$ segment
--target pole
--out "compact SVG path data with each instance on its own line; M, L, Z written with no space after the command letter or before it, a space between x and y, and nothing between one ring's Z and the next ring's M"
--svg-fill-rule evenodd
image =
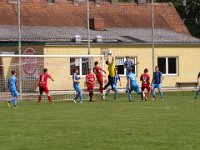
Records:
M89 20L90 16L89 4L89 0L85 1L87 2L87 33L88 47L88 55L90 55L90 27L89 29L90 24Z
M89 22L90 15L89 4L89 0L87 0L86 3L87 3L87 7L86 11L87 15L87 34L88 48L88 55L90 55L91 54L90 49L90 20ZM91 58L89 58L89 68L91 68Z
M154 62L154 58L155 60L154 56L155 54L154 47L155 43L154 42L154 0L150 1L152 2L151 8L151 12L152 24L152 74L154 71L154 64L155 66Z
M18 0L18 55L21 55L21 8L20 10L21 6L21 0ZM19 59L19 90L20 96L22 93L22 76L21 61L21 56Z

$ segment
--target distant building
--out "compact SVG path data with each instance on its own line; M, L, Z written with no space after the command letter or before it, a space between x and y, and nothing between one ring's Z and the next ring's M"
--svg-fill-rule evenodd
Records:
M135 69L138 78L145 67L149 68L149 73L152 74L152 58L151 9L151 5L145 1L134 3L119 3L111 4L107 2L95 1L97 2L90 2L90 22L91 44L91 54L96 55L103 54L105 49L112 50L116 57L116 65L119 69L120 74L125 83L126 78L123 66L123 62L126 56L130 56L135 61L141 62ZM87 42L86 13L86 3L79 1L55 0L56 1L38 0L22 0L21 12L22 46L22 54L28 49L33 53L43 55L88 55ZM191 36L189 32L171 3L155 3L155 65L159 65L160 69L165 76L164 87L175 87L177 82L192 82L196 81L196 76L199 71L200 61L200 39ZM15 0L1 0L0 17L0 53L6 54L9 53L17 54L18 50L17 43L18 39L17 16L17 6ZM71 79L67 79L63 75L61 84L63 85L58 87L56 82L50 84L52 90L68 90L72 89ZM72 64L79 63L69 58L62 61L62 63L66 63L66 67L63 71L64 75L66 74L70 75ZM9 67L1 67L0 72L2 73L1 80L5 80L8 74ZM0 58L1 65L11 64L12 59ZM61 80L57 73L56 69L52 68L51 72L56 80ZM80 35L79 41L74 40L75 35ZM52 67L44 62L44 66L51 68ZM85 70L80 74L84 76ZM84 86L83 81L80 86ZM32 89L36 88L33 85Z

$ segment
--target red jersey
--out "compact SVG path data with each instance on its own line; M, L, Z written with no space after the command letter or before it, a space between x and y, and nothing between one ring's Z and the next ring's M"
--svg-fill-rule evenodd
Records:
M103 76L102 73L102 68L98 66L95 66L93 69L93 71L96 75L98 77L102 77Z
M86 77L87 84L94 85L95 79L95 78L94 74L90 73L91 74L87 74Z
M142 81L142 86L146 86L150 85L150 76L147 74L142 74L140 77L140 81Z
M46 87L47 86L47 82L48 78L52 78L50 77L52 76L46 73L41 73L39 76L39 86Z

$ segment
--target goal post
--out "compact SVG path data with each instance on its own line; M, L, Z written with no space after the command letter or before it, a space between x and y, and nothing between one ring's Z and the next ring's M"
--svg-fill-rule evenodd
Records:
M21 79L19 86L18 90L20 93L20 99L25 100L36 100L39 94L38 83L38 75L43 72L43 68L48 68L48 73L52 76L55 81L53 83L50 79L48 82L48 87L51 94L54 100L73 100L75 92L73 88L73 83L72 79L73 69L78 67L79 73L80 78L81 76L80 82L80 86L85 93L87 88L85 81L85 77L89 68L94 68L94 62L97 60L104 71L104 55L8 55L2 54L0 57L0 96L1 100L6 100L11 96L9 92L8 85L7 81L11 74L11 70L15 70L18 80ZM96 82L95 86L95 90L99 93L99 86ZM88 94L83 94L85 95L84 99L87 99ZM44 97L46 100L46 96L44 92ZM21 58L21 64L19 63Z

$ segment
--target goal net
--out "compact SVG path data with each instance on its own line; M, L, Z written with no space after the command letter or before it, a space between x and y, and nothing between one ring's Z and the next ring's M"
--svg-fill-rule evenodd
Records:
M38 82L38 78L39 74L43 72L43 68L47 68L49 73L55 81L48 80L48 87L53 100L71 100L74 98L75 90L73 89L73 85L72 76L74 68L78 68L79 72L79 76L81 77L80 82L80 86L83 90L84 95L84 99L88 99L88 94L86 94L87 88L85 80L85 77L89 68L94 68L94 62L97 61L99 62L99 66L104 69L104 55L0 55L0 98L3 102L11 98L11 95L8 88L8 78L10 77L12 69L16 71L16 75L18 79L18 91L20 94L20 100L37 100L39 93ZM97 82L95 84L95 89L98 93L99 86ZM44 92L43 96L43 100L47 100L46 94Z

